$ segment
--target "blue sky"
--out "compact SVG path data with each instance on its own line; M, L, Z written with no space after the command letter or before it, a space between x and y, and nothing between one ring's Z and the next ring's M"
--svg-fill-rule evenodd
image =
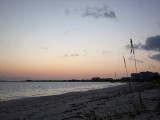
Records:
M160 34L160 17L159 13L160 9L160 0L44 0L1 0L0 3L0 53L2 57L0 59L0 75L2 79L19 79L23 78L40 79L68 79L77 78L75 79L90 78L95 76L104 77L114 77L114 73L117 72L117 76L121 77L126 75L123 60L123 56L125 56L129 73L135 72L134 66L134 62L131 58L130 50L125 47L130 42L130 38L132 38L134 44L140 44L145 45L147 38L157 36ZM136 49L136 57L138 61L144 61L138 64L138 72L149 70L155 72L160 72L159 59L152 59L154 55L159 53L159 51L140 49ZM159 36L156 41L160 41Z

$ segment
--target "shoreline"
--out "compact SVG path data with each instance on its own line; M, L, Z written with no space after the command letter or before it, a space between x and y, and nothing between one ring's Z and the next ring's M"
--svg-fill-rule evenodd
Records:
M109 116L108 114L113 117L113 115L109 113L117 109L118 104L123 105L128 109L127 105L130 105L130 96L131 94L136 97L134 98L137 104L137 83L131 83L131 88L133 92L129 94L128 84L111 87L100 89L86 91L80 92L72 92L59 95L44 96L40 97L36 97L21 99L16 100L4 101L0 102L0 118L3 120L15 120L13 119L22 120L31 120L35 119L40 120L46 120L44 119L51 120L79 120L83 118L88 119L90 119L95 115L106 120ZM156 106L158 100L157 93L159 91L152 89L154 90L144 90L143 94L142 94L145 104L148 102L148 103L152 105L149 106L151 110ZM127 117L126 120L128 119L128 115L124 115L123 119L125 120L125 117ZM155 116L154 113L152 119L157 118L156 114ZM146 115L141 115L145 118ZM158 115L159 119L160 115Z
M53 89L47 90L49 89L43 90L42 91L42 93L38 93L38 92L36 94L36 91L33 91L33 94L31 90L30 93L32 93L27 95L24 91L24 93L19 95L20 94L14 94L13 92L14 96L4 97L3 99L3 93L2 96L0 98L0 102L8 101L12 100L27 99L37 97L53 96L54 95L62 95L67 93L76 92L83 92L93 90L101 89L111 87L117 86L123 84L127 84L123 82L124 83L120 82L122 83L118 82L117 85L115 82L114 84L110 82L108 83L110 84L106 84L106 82L104 82L104 85L99 85L98 87L88 86L90 87L86 86L82 87L83 88L78 88L78 86L70 90L66 87L65 89L67 90L61 90L61 88L59 89L58 87L59 92L58 93L56 89L51 90ZM76 82L71 82L72 84ZM42 88L39 88L41 89L43 89L43 85ZM49 95L48 92L48 91L50 91ZM41 86L39 85L38 85L39 87ZM38 88L38 91L40 90ZM2 92L5 93L5 92L6 91ZM39 82L42 83L44 82ZM86 82L89 83L91 82ZM20 92L22 91L17 91ZM101 81L100 83L102 83Z
M44 99L49 99L47 98L51 99L54 98L52 99L59 97L64 97L68 95L73 96L71 95L85 94L89 94L91 92L97 92L105 90L106 92L107 88L109 90L115 87L122 86L127 86L125 85L129 83L123 83L125 84L114 86L110 86L106 88L105 87L103 88L92 89L84 91L80 91L70 92L58 94L52 95L42 96L38 96L24 97L21 98L8 100L0 101L0 107L2 103L3 104L9 104L7 103L11 104L10 103L12 104L13 101L13 103L16 102L28 102L34 100L40 100L40 101Z

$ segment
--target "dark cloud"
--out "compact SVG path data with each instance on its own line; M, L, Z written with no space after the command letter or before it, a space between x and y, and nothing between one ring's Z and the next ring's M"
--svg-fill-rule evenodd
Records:
M155 51L160 52L160 35L158 35L156 36L148 37L145 41L145 42L143 45L142 43L134 44L134 49L141 49L149 51ZM126 48L129 49L131 48L129 43L127 46L126 44Z
M116 18L116 15L114 11L110 10L108 6L103 6L102 8L96 7L87 7L82 15L84 17L91 17L89 16L96 18Z
M106 56L112 52L105 50L104 51L103 49L102 54Z
M160 52L160 35L156 35L158 36L149 37L146 39L145 44L140 47L145 50L146 50L150 51L148 50L156 51Z
M160 52L160 35L156 35L158 36L153 36L149 37L146 39L144 44L140 43L136 44L134 44L134 49L139 49L149 51L156 52ZM160 61L160 54L157 54L153 55L148 55L149 58L157 61ZM127 49L131 49L130 45L129 44L127 45L126 46Z
M143 63L143 61L141 60L136 59L136 62L139 63ZM134 57L132 56L127 59L133 61L134 61Z
M154 55L149 55L149 58L160 62L160 54L159 53Z

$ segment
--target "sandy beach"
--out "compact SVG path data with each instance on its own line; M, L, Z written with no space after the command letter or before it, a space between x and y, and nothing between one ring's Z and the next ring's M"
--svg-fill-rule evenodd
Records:
M107 88L82 92L76 92L68 93L60 95L37 97L22 99L8 101L0 102L0 119L3 120L106 120L117 119L126 120L131 119L140 120L156 120L160 119L160 107L158 103L160 104L160 91L157 86L151 84L141 85L141 92L139 92L139 88L137 83L132 83L130 89L128 84Z

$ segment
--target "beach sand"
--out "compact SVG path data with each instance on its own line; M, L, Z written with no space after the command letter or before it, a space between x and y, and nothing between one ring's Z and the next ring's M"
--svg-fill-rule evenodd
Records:
M137 83L131 83L131 89L129 89L128 84L118 86L114 87L100 89L96 90L92 90L84 92L75 92L58 95L38 97L28 98L8 101L0 102L0 119L3 120L108 120L115 119L126 120L130 119L139 120L160 120L160 107L157 108L158 104L158 99L160 102L160 90L156 88L152 84L144 85L140 87L142 91L138 92L139 88Z

